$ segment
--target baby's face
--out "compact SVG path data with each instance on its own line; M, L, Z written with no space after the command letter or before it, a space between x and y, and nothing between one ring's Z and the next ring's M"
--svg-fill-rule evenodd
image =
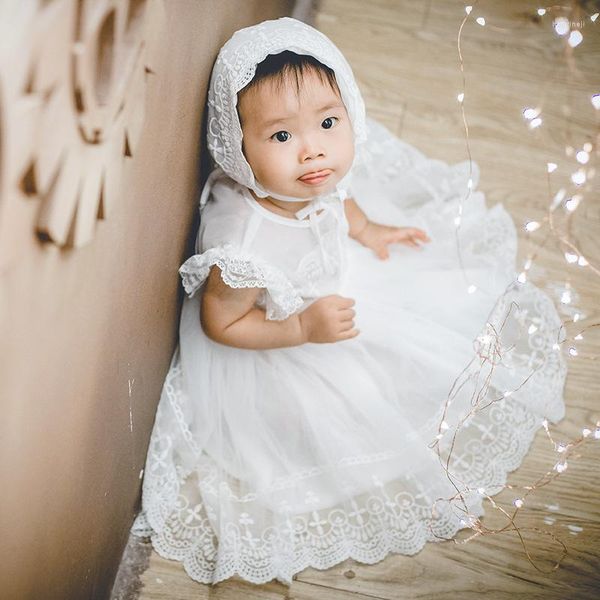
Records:
M333 191L335 186L351 167L354 156L353 132L347 112L339 94L310 69L303 75L298 93L294 84L288 81L279 89L273 80L267 79L239 96L238 107L242 125L244 154L258 182L266 189L276 194L308 199Z

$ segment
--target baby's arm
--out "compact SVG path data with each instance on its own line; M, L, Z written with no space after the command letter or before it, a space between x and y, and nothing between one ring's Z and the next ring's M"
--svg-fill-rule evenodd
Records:
M348 235L365 246L372 249L381 259L389 258L388 243L401 243L415 247L420 248L418 241L427 243L431 240L423 230L413 227L398 227L378 224L370 221L362 210L352 198L347 198L344 202L345 212L349 227Z
M264 349L295 346L308 342L320 343L340 341L354 337L358 334L358 330L354 329L354 311L351 307L355 301L337 295L333 295L318 299L301 313L294 314L282 321L266 320L265 311L254 306L260 292L260 288L232 288L223 282L219 267L215 265L211 269L202 295L201 308L201 324L206 335L214 341L237 348L256 349Z

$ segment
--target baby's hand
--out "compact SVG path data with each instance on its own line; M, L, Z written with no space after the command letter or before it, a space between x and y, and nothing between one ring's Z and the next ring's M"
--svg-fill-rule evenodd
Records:
M413 227L397 227L378 224L370 221L356 238L361 243L365 246L370 248L382 259L386 259L390 256L387 246L392 243L400 243L419 248L421 248L422 243L428 243L430 239L424 230ZM420 240L420 244L417 240Z
M355 311L351 307L355 304L354 300L337 295L329 295L315 301L306 309L299 314L300 324L305 342L322 343L327 343L345 340L355 337L359 332L354 326Z

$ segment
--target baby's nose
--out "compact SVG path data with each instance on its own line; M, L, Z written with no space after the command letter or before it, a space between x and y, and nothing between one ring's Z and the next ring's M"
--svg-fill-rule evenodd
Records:
M325 151L322 145L321 145L315 140L306 140L302 148L300 158L302 162L306 162L317 158L321 158L325 156Z

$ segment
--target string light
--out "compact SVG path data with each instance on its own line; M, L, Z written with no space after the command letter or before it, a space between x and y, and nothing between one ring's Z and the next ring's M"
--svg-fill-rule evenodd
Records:
M459 521L474 530L474 534L464 540L451 539L455 543L466 543L478 536L488 533L499 533L509 530L517 531L528 560L540 572L550 573L558 568L567 551L565 544L550 531L541 531L537 528L518 527L512 517L487 494L483 488L477 488L477 493L483 496L510 521L510 525L497 529L487 529L475 515L470 515L462 494L457 486L457 493L453 498L441 499L450 502L459 497L463 501L465 516ZM557 162L547 162L549 196L548 215L538 221L526 220L523 225L527 233L537 230L544 222L549 224L550 234L554 234L563 245L563 255L569 264L588 265L593 272L600 275L600 270L589 264L577 247L559 231L554 223L553 211L561 205L567 196L566 188L560 188L554 195L550 188L550 176L557 168ZM525 542L520 532L531 529L549 536L562 547L562 555L550 571L543 570L535 564L526 548ZM511 302L508 312L498 331L488 321L485 332L476 338L477 355L470 364L479 359L481 368L487 363L493 372L495 366L504 362L504 354L513 348L504 348L500 341L501 332L515 303ZM543 475L531 485L523 486L525 493L520 497L514 499L513 504L518 508L524 507L526 496L550 482L568 467L567 457L586 438L592 436L592 429L584 426L581 438L555 445L556 450L561 456L562 460L556 462L554 468ZM457 432L463 425L467 427L474 414L496 401L506 399L523 386L535 372L535 367L517 388L500 392L500 397L482 406L481 399L488 399L487 392L490 387L491 373L487 375L481 389L476 390L472 402L473 409L457 422L450 444L448 456L443 459L444 468L452 480L457 480L456 475L449 472L448 467ZM472 165L468 127L463 104L465 83L464 64L461 49L461 34L474 6L466 6L465 11L467 16L463 18L459 29L457 44L464 91L457 96L461 109L466 141L471 181ZM577 41L579 35L572 35L570 22L578 23L577 18L557 17L552 25L557 34L563 36L570 32L569 38L565 42L566 52L577 44L568 43ZM522 113L530 128L538 127L542 121L540 108L525 108ZM593 177L594 167L585 171L581 169L571 174L571 181L577 185L581 185ZM575 156L579 164L588 164L593 146L588 140ZM578 193L565 200L566 219L578 207L583 197ZM461 268L466 276L461 256L458 230L461 220L463 202L459 202L459 212L455 219L458 256ZM570 285L567 281L560 295L561 305L569 305L574 301ZM444 418L432 447L437 447L439 456L441 439L448 433L448 422ZM447 399L443 416L457 392L465 385L458 376ZM522 271L517 278L518 282L525 283L534 255L529 255ZM564 323L559 328L557 341L551 345L553 350L559 352L566 339L559 336ZM530 336L540 331L538 325L531 321L525 325ZM595 109L600 109L600 94L594 94L590 99ZM545 417L542 422L547 436L554 445L548 426L548 421ZM593 435L594 439L600 439L600 421L597 421ZM573 338L578 341L584 338L581 333L590 327L600 327L598 323L586 327ZM570 345L567 351L570 357L578 356L576 346ZM566 156L573 156L576 150L570 145L565 147ZM573 324L583 318L580 312L573 312ZM470 284L466 291L471 294L478 288ZM465 200L469 198L472 184L468 184ZM560 510L557 505L548 505L549 510ZM538 16L544 16L546 9L538 9ZM504 488L512 489L519 486L505 484ZM469 381L475 373L479 378L480 370L469 375ZM492 30L507 31L496 27L489 25ZM467 491L473 491L465 483L461 482ZM570 109L565 111L566 117L571 114ZM462 373L468 373L469 364ZM497 301L506 295L506 290ZM567 60L568 65L573 68L572 64ZM536 119L540 121L531 125ZM591 19L595 21L594 14Z
M598 17L600 13L596 12L590 16L590 20L593 22L595 22Z
M477 23L481 26L485 26L486 22L484 17L478 17L476 20Z
M540 16L542 16L546 14L546 9L544 8L541 8L537 9L537 14Z

